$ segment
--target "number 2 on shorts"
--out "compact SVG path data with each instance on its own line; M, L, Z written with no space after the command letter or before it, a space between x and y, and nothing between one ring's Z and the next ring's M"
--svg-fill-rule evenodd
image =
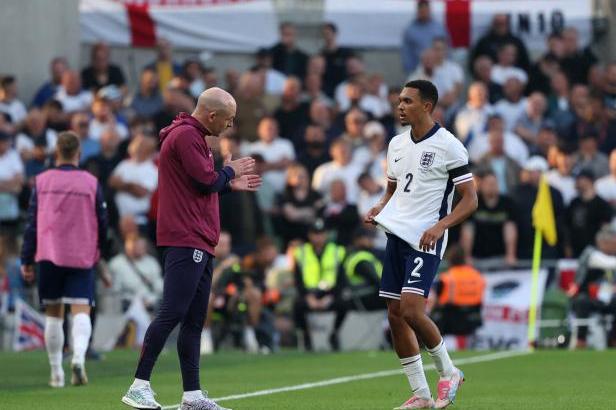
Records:
M416 257L413 262L416 264L415 268L412 270L411 275L413 277L420 277L420 273L419 271L423 265L423 259L420 257Z

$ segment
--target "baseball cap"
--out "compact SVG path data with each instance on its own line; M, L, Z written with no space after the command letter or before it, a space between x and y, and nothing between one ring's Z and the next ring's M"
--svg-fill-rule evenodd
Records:
M531 156L524 164L523 169L527 171L535 171L544 172L548 171L549 167L548 163L543 157L539 156Z
M324 222L322 219L318 219L310 226L309 231L312 232L322 232L326 231Z
M121 99L122 97L122 93L120 89L116 86L114 85L109 85L104 87L103 87L98 91L97 96L104 99L111 101L117 101Z
M375 135L385 135L386 133L385 127L379 122L377 121L371 121L366 124L365 124L363 132L365 138L369 139L373 137Z
M575 178L586 178L591 180L592 181L596 180L595 179L595 176L593 171L589 169L585 168L583 169L582 169L575 174Z

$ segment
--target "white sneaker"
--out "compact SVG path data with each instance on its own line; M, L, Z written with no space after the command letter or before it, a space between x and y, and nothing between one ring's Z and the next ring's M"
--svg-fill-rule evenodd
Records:
M202 355L206 355L214 353L214 345L211 333L212 332L208 329L204 329L201 334L200 353Z
M205 394L200 398L193 401L187 401L183 399L181 404L178 410L230 410L232 409L225 408L219 405L214 401L207 397L207 392L202 392Z
M65 385L65 379L64 372L52 372L50 378L49 382L49 386L53 388L63 388Z
M244 346L247 352L252 353L259 353L259 344L257 340L254 328L250 327L246 327L244 330Z
M155 394L149 385L145 385L138 387L130 387L128 391L122 399L121 401L125 404L136 409L143 410L160 410L161 406L154 398Z

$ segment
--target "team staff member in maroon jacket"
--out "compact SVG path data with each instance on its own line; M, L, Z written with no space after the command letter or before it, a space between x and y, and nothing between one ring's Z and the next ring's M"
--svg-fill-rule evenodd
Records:
M196 108L192 114L180 113L171 124L160 132L161 146L159 173L159 205L157 221L157 244L164 248L164 286L163 299L156 317L147 330L134 382L122 400L127 405L140 409L160 409L149 382L154 365L171 331L181 322L177 346L182 375L184 392L181 406L181 410L224 410L201 392L199 379L200 335L207 309L212 276L212 261L220 230L218 194L230 190L256 191L261 184L261 178L254 174L255 161L251 158L227 159L222 170L215 171L212 154L205 140L205 135L217 136L227 128L231 127L236 113L236 102L230 94L219 88L210 88L200 95Z

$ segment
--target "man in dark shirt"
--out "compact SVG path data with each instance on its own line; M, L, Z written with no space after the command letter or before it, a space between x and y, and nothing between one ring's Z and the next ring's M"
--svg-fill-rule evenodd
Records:
M284 22L279 25L280 41L270 49L272 57L272 67L276 70L286 75L296 76L302 80L305 78L308 59L308 55L296 47L296 29L294 25L288 22Z
M468 254L476 258L505 258L507 265L514 265L516 261L517 231L515 211L515 206L512 200L507 196L499 194L498 181L492 169L476 173L478 180L478 207L476 211L462 227L462 244Z
M109 62L110 53L109 47L104 43L96 43L91 50L91 65L85 68L81 74L83 86L84 89L96 91L99 89L108 85L115 85L124 89L125 82L125 78L121 68Z
M274 116L279 125L279 133L281 137L288 139L292 139L295 131L299 128L308 123L309 113L309 104L305 102L300 102L301 87L301 83L297 77L289 77L285 82L281 99L281 106L275 111Z
M345 47L339 47L337 43L337 26L332 23L326 23L322 29L322 34L324 41L324 47L320 53L325 59L326 65L323 77L323 86L324 92L329 96L333 98L336 86L347 79L348 75L346 68L346 60L350 57L354 55L353 51L349 48Z
M595 236L602 226L610 223L613 215L612 209L609 203L597 196L594 186L594 176L592 172L588 170L582 170L577 174L575 183L578 196L573 199L566 210L566 222L568 238L568 246L570 247L573 257L577 258L587 246L592 245Z

